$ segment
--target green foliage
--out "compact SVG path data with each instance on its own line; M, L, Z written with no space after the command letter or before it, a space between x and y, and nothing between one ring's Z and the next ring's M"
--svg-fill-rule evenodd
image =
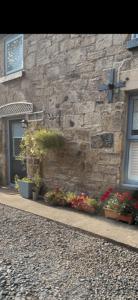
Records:
M93 199L88 197L86 200L87 204L96 208L97 208L98 202L96 199Z
M58 186L55 190L47 192L45 195L46 198L48 202L52 205L71 206L69 207L77 208L81 207L83 211L84 205L86 210L86 207L88 210L92 207L96 209L98 201L89 197L83 193L82 193L78 195L77 194L73 192L69 192L65 193L62 189L59 189Z
M55 189L55 190L47 192L45 195L45 198L49 204L57 206L66 206L67 204L66 198L66 194L62 189L58 188Z
M137 200L138 200L138 190L136 190L132 192L132 197Z
M33 190L39 190L41 186L42 182L42 180L38 172L37 171L33 178L34 187Z
M120 209L118 208L120 208L118 199L113 195L107 202L107 204L105 206L110 209L117 211Z
M118 212L122 214L126 214L133 213L135 204L136 204L135 201L132 196L130 192L121 192L123 193L115 192L117 193L112 193L109 198L106 204L105 203L105 207L109 208Z
M41 130L36 130L34 134L34 138L39 148L43 151L45 151L47 149L58 149L62 147L63 147L64 143L64 139L62 135L56 131L52 130L44 129L39 129Z
M19 176L16 174L14 178L15 182L15 188L18 192L19 190Z
M20 179L18 175L15 175L14 180L15 178L15 188L18 192L19 190L19 183L20 181L29 183L33 183L33 180L31 178L25 177L21 179Z
M43 159L41 158L46 155L49 149L58 149L64 146L64 139L62 134L56 131L47 129L36 129L38 130L27 129L22 140L20 147L21 148L20 159L24 159L27 157L38 158L39 160Z
M18 181L26 182L29 183L33 183L33 180L31 178L25 177L21 179L18 179Z
M76 194L73 192L67 192L66 195L66 199L68 203L69 203L75 199L76 198Z

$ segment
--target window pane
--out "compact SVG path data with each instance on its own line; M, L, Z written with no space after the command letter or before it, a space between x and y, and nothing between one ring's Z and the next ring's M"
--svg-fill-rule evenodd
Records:
M132 142L131 144L130 142L129 155L128 171L128 178L129 180L133 180L138 181L138 142Z
M132 39L138 38L138 34L132 34Z
M132 129L132 135L138 135L138 100L134 100L133 112L133 116Z
M22 137L24 134L24 128L23 128L21 123L17 122L18 123L13 123L12 128L12 136L15 138L22 138Z
M13 138L13 155L14 157L18 157L20 154L21 150L20 146L22 139L23 138Z
M6 56L6 72L9 73L13 71L19 70L22 69L23 65L23 49L22 36L19 36L13 40L6 43L6 49L7 47Z

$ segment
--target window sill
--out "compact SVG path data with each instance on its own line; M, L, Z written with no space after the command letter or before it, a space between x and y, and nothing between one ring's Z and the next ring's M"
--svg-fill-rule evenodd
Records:
M132 50L136 48L138 48L138 38L134 38L136 39L132 39L127 42L127 48L128 50Z
M12 80L22 77L24 73L23 69L22 71L20 71L7 75L0 78L0 83L4 83L9 81Z
M127 184L123 183L125 184L120 184L120 187L130 189L131 190L138 189L138 184L134 184L126 183Z

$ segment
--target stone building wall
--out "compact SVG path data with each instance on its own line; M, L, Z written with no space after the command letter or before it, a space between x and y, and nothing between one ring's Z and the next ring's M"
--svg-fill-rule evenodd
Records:
M33 102L35 111L42 110L58 117L50 121L45 113L44 127L59 128L64 132L66 140L66 149L60 153L56 154L51 153L46 161L44 161L42 167L43 177L47 185L52 186L54 182L68 189L73 190L93 192L103 190L110 185L115 186L120 183L121 179L123 154L124 150L127 115L127 93L119 89L114 90L113 103L108 103L107 93L98 91L99 84L106 82L107 69L116 68L118 79L121 71L127 70L138 67L138 52L133 55L126 47L126 43L129 37L129 34L24 34L24 72L23 77L0 84L0 105L12 102L21 101ZM0 43L0 77L4 75L4 36L1 34ZM5 150L1 146L0 140L0 150L2 154Z

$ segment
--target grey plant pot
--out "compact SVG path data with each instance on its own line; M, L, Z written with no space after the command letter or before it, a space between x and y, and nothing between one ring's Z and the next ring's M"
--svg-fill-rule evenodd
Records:
M19 181L19 191L22 197L28 199L32 199L32 193L33 183L23 181Z
M33 200L36 201L38 200L39 192L38 191L34 191L32 192L33 196Z

